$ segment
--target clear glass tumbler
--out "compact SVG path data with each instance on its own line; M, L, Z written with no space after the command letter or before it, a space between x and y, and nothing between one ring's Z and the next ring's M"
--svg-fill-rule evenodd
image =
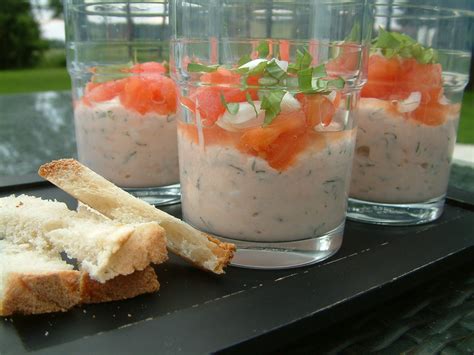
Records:
M443 7L465 3L458 1L427 1L377 0L375 4L374 38L370 52L367 84L363 88L357 113L358 129L351 184L348 217L355 220L371 223L393 225L408 225L425 223L437 219L443 211L464 88L468 82L473 32L472 12Z
M355 135L353 113L365 75L362 54L365 47L364 1L270 1L261 2L229 0L221 1L177 0L172 3L174 35L170 61L172 77L178 82L184 112L178 124L178 139L183 218L197 228L235 243L239 246L232 264L252 268L287 268L311 264L333 255L342 243Z
M80 161L119 186L150 203L159 205L179 202L180 196L176 129L178 113L178 89L168 75L170 25L167 1L107 1L65 0L65 6L68 69L73 83L74 116L78 156Z

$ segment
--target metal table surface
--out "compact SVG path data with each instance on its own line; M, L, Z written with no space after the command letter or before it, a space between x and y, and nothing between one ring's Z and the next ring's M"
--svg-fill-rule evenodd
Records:
M259 271L229 267L225 276L219 277L198 270L174 257L167 263L156 268L162 287L158 293L120 302L78 307L66 313L32 316L18 316L0 320L0 354L39 352L51 354L78 353L193 353L258 351L287 353L300 349L304 352L338 349L356 332L346 324L380 312L380 308L395 298L408 299L413 290L441 277L451 270L472 269L474 252L474 194L466 180L474 176L472 167L454 166L446 211L436 223L411 227L387 227L348 222L342 248L336 255L320 264L292 270L276 271ZM42 93L33 95L0 96L0 194L25 193L61 200L74 207L75 201L58 189L36 177L34 173L40 163L56 158L75 155L69 93ZM180 205L165 208L170 213L180 216ZM371 349L360 347L353 339L354 349Z

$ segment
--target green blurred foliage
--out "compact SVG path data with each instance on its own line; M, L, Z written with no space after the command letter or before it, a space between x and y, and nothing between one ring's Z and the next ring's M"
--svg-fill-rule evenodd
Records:
M53 11L53 17L56 18L62 18L63 16L63 7L62 0L49 0L48 3L49 8Z
M42 68L66 68L66 56L65 49L63 44L62 48L54 48L50 47L47 51L44 52L39 63L35 67Z
M28 1L16 0L0 0L0 69L30 67L36 65L39 61L44 50L47 49L47 43L41 39L39 26L33 16L30 3Z

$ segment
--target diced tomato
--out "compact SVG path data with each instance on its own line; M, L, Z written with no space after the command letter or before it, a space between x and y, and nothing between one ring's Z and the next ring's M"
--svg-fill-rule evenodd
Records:
M404 84L409 84L410 88L416 87L420 91L424 91L423 88L442 87L442 69L440 64L422 64L414 59L405 59L401 61L401 73L402 78L401 83Z
M302 132L300 135L292 132L288 132L280 135L269 147L267 155L267 160L270 166L280 171L284 170L293 164L298 154L304 150L308 145L309 139L307 132Z
M217 85L221 84L234 85L240 85L241 76L239 74L231 72L231 71L223 68L219 68L216 71L204 74L200 76L200 81L204 83L208 83Z
M134 65L130 70L131 73L152 73L163 74L167 72L167 71L164 65L160 63L156 62L147 62L143 63L139 63Z
M207 121L206 124L209 125L213 123L227 110L221 100L221 95L223 95L226 102L241 102L246 101L246 96L245 91L235 88L216 86L210 86L208 87L200 87L193 93L189 97L185 102L189 104L190 101L194 103L193 107L198 108L201 118L202 119Z
M177 90L176 86L172 80L162 75L156 75L152 78L148 76L144 77L139 76L127 78L125 86L120 96L121 103L127 108L134 110L142 114L149 112L154 112L161 115L166 115L175 112L177 107Z
M85 97L87 102L91 103L98 102L102 102L110 100L118 96L123 89L125 85L127 79L121 79L100 83L89 83L86 87L86 93Z
M316 94L312 95L299 94L295 96L300 102L303 108L306 118L306 124L311 128L321 123L324 127L330 124L332 120L332 118L336 111L335 106L325 95ZM340 96L337 96L338 104L340 100Z
M96 83L91 81L86 84L85 91L86 94L90 93L92 90L100 86L102 84L100 83Z
M380 55L372 55L369 60L368 82L364 87L362 91L362 97L371 97L385 100L400 99L405 99L413 92L421 92L421 101L419 107L408 116L427 125L438 125L444 123L447 116L455 111L455 105L441 105L438 100L443 96L442 77L442 69L440 64L421 64L416 60L411 58L405 59L394 58L388 59Z
M402 69L400 61L398 58L386 58L380 55L372 55L369 59L369 80L384 81L393 82L398 80L401 75L401 71Z
M188 98L181 98L182 104L195 113L197 107L201 117L205 125L212 125L226 110L221 98L222 94L227 102L231 103L240 102L246 102L246 93L249 92L253 100L258 99L258 93L257 89L242 90L238 88L241 84L241 75L238 74L224 68L220 68L214 72L202 74L199 80L204 84L210 84L209 86L205 86L192 90ZM258 85L258 76L250 76L247 81L248 85Z
M258 127L250 129L242 134L238 147L242 151L248 154L256 155L267 160L270 166L280 171L284 170L293 163L298 153L306 147L307 143L305 116L301 111L279 115L271 124L265 127Z
M373 55L369 57L368 72L368 81L362 90L362 96L383 99L387 100L397 98L396 96L400 94L398 84L400 83L402 70L401 64L399 58L394 58L388 59L380 55Z
M147 62L134 65L128 72L136 74L127 78L100 83L95 83L91 82L86 85L83 102L89 105L95 102L101 102L110 100L118 96L122 104L126 108L135 110L141 114L149 112L154 112L158 114L165 115L176 112L178 93L175 83L170 79L162 74L166 72L165 68L162 64L155 62Z
M442 85L442 72L440 64L422 64L413 59L386 58L381 55L373 55L369 58L368 81L362 90L362 97L372 97L382 99L403 99L408 97L410 93L418 91L422 93L422 99L425 103L428 95L432 95L435 90L439 96Z
M210 120L210 124L216 121L225 111L225 107L222 103L220 97L221 91L219 87L214 86L210 87L204 87L198 88L191 96L190 94L189 100L194 103L194 107L198 109L201 116L201 119Z
M422 104L412 113L412 117L416 120L424 124L432 126L443 124L446 120L448 116L459 115L460 109L460 105L453 104L443 105L438 102L432 102L428 104Z
M411 117L415 118L414 119L427 125L434 126L439 125L444 123L446 119L446 112L441 105L430 105L422 104L412 113Z

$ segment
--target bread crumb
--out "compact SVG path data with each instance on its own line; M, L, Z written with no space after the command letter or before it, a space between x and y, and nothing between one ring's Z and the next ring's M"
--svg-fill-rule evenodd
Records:
M49 332L47 331L45 331L44 336L48 336L49 334Z
M87 312L84 308L83 313L87 313Z
M127 315L129 318L133 316L131 314L127 314Z

